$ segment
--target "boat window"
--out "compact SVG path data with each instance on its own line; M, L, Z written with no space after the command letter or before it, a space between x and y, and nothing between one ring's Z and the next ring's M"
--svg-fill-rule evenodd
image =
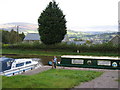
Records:
M110 66L111 64L111 62L110 61L98 60L97 64L100 65Z
M11 60L11 62L14 62L14 60Z
M83 64L84 62L84 60L80 59L72 59L72 64Z
M19 67L24 65L24 63L20 63L15 65L17 66L15 67Z
M7 63L7 67L9 67L11 62L9 60Z
M31 62L32 61L27 61L26 64L30 64Z

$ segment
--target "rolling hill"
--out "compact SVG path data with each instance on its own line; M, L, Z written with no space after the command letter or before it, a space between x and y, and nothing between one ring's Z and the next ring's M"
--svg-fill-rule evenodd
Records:
M91 32L93 31L89 32L83 32L71 30L67 30L68 37L73 38L89 39L94 38L100 38L109 39L110 37L114 37L115 36L117 32L111 32L113 33L109 32ZM3 30L10 31L11 29L15 29L13 30L17 31L17 26L19 26L19 33L24 32L25 34L30 33L38 33L37 28L39 27L37 26L39 25L30 23L18 22L14 22L12 23L0 24L0 29Z
M20 22L16 22L12 23L0 24L0 29L8 31L12 31L10 30L13 29L16 31L17 30L17 26L19 26L19 32L30 33L37 33L38 32L37 29L38 28L37 24L28 23Z

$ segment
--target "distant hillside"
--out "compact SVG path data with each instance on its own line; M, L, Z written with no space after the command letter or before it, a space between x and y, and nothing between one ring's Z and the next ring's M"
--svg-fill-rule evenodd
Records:
M18 22L14 22L12 23L0 24L0 29L8 31L12 31L10 30L13 29L16 31L17 30L17 26L19 26L19 32L30 33L38 33L37 28L39 27L37 26L39 25L30 23ZM78 36L79 34L82 35L87 33L81 32L80 32L72 30L67 30L67 34L71 36Z
M17 26L19 26L19 32L30 33L37 33L38 32L37 29L38 28L37 24L28 23L20 22L16 22L12 23L0 24L0 29L4 30L11 31L11 29L17 30Z
M103 40L103 39L107 39L108 40L113 37L118 33L116 32L93 32L91 31L87 32L83 32L71 30L67 30L68 37L73 38L86 39L99 38ZM37 26L39 25L30 23L18 22L14 22L12 23L0 24L0 29L10 31L12 29L14 29L16 31L17 30L17 26L19 26L19 31L20 33L23 32L26 34L27 33L38 33L37 28L39 27Z
M99 40L108 41L117 35L117 32L91 32L93 31L89 32L80 32L71 30L67 30L69 31L67 32L69 37L71 38L75 38L84 40L88 39L86 40Z
M69 37L74 38L81 38L87 35L92 35L92 34L85 32L76 31L72 30L67 30L67 33Z

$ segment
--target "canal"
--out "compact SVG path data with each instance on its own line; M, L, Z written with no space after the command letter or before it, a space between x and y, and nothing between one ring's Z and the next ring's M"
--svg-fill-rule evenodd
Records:
M33 55L32 56L30 55L25 56L27 55L24 56L24 55L10 54L3 54L2 56L8 57L9 58L20 59L25 58L23 59L27 58L25 59L31 59L35 61L38 61L41 65L45 66L43 65L48 65L48 61L52 61L53 57L54 56L39 56ZM57 56L57 61L60 61L60 56Z

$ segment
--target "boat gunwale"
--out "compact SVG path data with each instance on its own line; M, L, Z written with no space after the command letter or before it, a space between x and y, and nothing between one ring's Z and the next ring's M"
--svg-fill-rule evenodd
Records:
M105 57L101 56L87 56L75 55L65 55L61 56L61 58L65 58L78 59L95 59L100 60L98 59L103 60L120 60L120 58L116 57L107 57L103 56Z

